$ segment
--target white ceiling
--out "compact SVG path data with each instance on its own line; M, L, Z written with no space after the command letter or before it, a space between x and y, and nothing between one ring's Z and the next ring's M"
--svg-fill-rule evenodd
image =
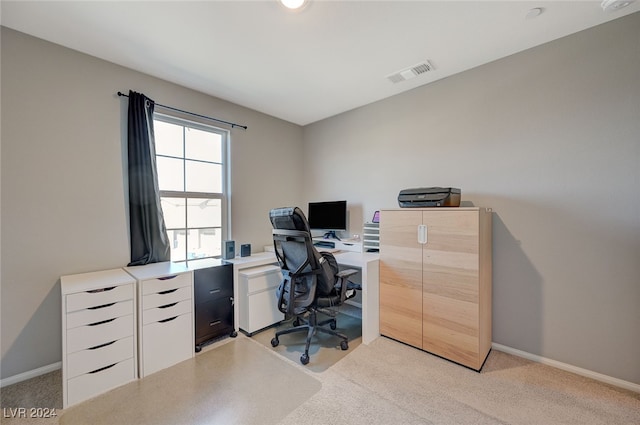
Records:
M4 26L170 81L297 124L304 125L390 96L640 10L640 1L614 12L604 12L598 1L487 1L340 1L314 0L302 11L290 12L272 0L254 1L206 1L184 2L156 1L3 1L1 5L1 21ZM436 69L413 79L394 84L387 79L388 75L429 59ZM527 12L534 7L543 7L543 13L535 19L526 19ZM169 99L157 99L170 105Z

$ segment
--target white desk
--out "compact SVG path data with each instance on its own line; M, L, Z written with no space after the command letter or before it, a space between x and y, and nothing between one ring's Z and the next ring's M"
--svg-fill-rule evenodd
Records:
M368 344L380 335L379 330L379 255L375 253L367 253L342 251L333 253L339 265L360 269L362 277L362 343ZM238 286L240 270L268 264L277 264L275 253L271 252L260 252L247 257L237 257L231 260L226 260L233 263L234 289L234 299L239 299ZM234 325L237 332L239 321L239 310L234 308Z

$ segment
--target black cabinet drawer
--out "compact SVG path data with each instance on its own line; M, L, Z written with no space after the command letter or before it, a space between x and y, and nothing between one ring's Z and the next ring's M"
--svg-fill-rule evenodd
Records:
M200 344L203 342L225 334L230 334L234 331L233 308L231 297L227 297L203 303L196 304L195 309L196 322L195 324L196 344Z
M233 296L233 264L225 264L218 266L194 270L194 275L195 305L221 298L228 298Z

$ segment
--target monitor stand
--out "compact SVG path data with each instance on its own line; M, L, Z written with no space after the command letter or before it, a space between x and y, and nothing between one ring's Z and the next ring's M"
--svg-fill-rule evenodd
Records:
M338 238L335 231L327 231L323 236L324 239L335 239L339 241L341 241L340 240L339 236Z

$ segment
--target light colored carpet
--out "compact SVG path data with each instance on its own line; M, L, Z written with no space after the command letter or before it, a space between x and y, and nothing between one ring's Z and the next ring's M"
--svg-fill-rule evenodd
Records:
M632 392L497 351L492 351L481 373L476 372L381 336L369 345L362 345L322 375L323 389L286 418L280 425L292 425L304 422L313 425L337 423L360 424L439 424L446 425L469 424L515 424L640 425L640 394ZM339 404L346 418L341 422L334 420L334 412L328 411L326 406ZM349 416L348 411L358 412Z
M0 403L3 409L3 414L0 418L4 419L6 411L3 408L15 408L19 407L26 408L44 408L60 410L63 404L62 395L62 386L61 371L57 370L34 378L5 387L0 389Z
M145 425L174 423L185 424L227 424L332 425L420 424L433 425L485 424L586 425L640 425L640 394L622 389L497 351L492 351L481 373L476 372L381 336L369 345L360 345L322 372L313 371L250 338L241 335L235 340L229 339L205 348L196 358L63 411L56 420L0 419L3 425L91 424L108 423ZM28 399L55 400L59 395L61 382L42 377L1 389L2 407L25 407ZM45 401L40 407L49 407L56 401ZM57 396L43 396L47 389ZM8 405L6 395L16 405Z

